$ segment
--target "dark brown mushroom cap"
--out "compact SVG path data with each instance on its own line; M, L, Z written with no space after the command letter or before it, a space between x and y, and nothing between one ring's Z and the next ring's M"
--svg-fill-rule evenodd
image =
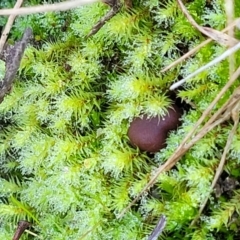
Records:
M163 117L155 117L149 118L145 115L141 117L136 118L132 121L128 130L128 136L132 145L139 148L141 150L151 152L156 152L165 147L166 145L166 139L168 134L170 130L175 130L180 124L180 119L182 112L176 105L172 105L174 106L169 107L165 116Z

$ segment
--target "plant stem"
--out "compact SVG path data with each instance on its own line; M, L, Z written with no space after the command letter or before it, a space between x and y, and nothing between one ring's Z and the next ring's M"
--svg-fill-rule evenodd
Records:
M20 221L18 224L18 226L15 232L14 236L12 240L19 240L24 231L31 225L29 222L25 221Z

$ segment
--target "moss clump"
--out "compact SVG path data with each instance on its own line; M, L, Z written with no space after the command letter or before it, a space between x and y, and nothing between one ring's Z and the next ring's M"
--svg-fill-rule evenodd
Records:
M62 18L56 13L46 14L30 17L35 37L39 35L39 28L44 30L40 39L46 40L29 47L25 53L15 85L12 91L0 105L1 130L0 137L1 170L0 179L0 239L9 239L15 228L16 222L23 219L33 222L33 230L40 239L142 239L150 233L162 213L167 217L166 233L162 239L232 239L238 235L239 221L234 219L238 218L240 192L237 190L217 198L213 195L196 228L188 228L197 213L199 206L208 193L209 187L232 123L217 128L206 136L185 155L173 170L161 175L154 189L139 202L137 206L127 213L122 220L117 220L116 216L141 190L149 180L152 171L161 163L167 159L228 79L228 63L225 61L192 79L176 94L185 100L194 102L196 108L186 112L182 118L183 125L168 136L166 148L152 156L131 147L127 135L127 130L132 119L142 114L150 116L161 116L173 102L168 96L169 86L181 76L185 76L201 66L222 52L224 48L212 43L203 48L193 57L181 65L162 75L159 70L205 39L200 33L193 29L179 10L176 1L167 1L163 4L157 1L133 1L134 8L129 12L123 10L106 24L97 34L86 40L85 37L93 26L108 9L104 4L98 3L78 8L66 13L65 31L59 34L59 27L53 28L49 21L49 17L62 26L56 19ZM225 23L225 17L221 1L194 0L186 4L189 11L200 24L208 25L222 29ZM228 159L225 175L239 179L240 154L239 149L240 140L238 128ZM30 235L24 239L31 239Z

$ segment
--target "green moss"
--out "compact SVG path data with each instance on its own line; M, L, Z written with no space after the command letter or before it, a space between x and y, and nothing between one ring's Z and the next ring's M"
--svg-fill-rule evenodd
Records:
M85 38L95 23L109 10L102 2L82 7L63 13L52 13L32 15L18 19L13 30L13 38L17 38L27 22L34 30L35 44L27 49L23 58L16 83L11 92L0 105L1 132L0 137L0 217L0 235L4 239L8 239L12 236L18 220L30 220L33 224L33 230L40 239L142 239L151 233L161 214L165 214L167 218L166 230L160 239L230 239L238 234L239 222L231 222L238 213L238 205L239 191L218 199L213 194L197 226L190 228L190 223L195 217L202 202L207 196L214 172L221 156L232 122L218 127L209 133L190 150L172 170L161 175L152 190L147 194L119 221L115 216L128 205L147 183L157 167L166 161L228 79L228 65L227 60L221 63L187 82L176 95L195 104L196 108L185 112L182 118L182 126L170 134L167 140L167 147L154 155L147 154L131 147L127 135L127 130L132 119L142 114L153 116L163 116L173 100L169 96L169 86L181 77L190 73L222 53L225 49L214 43L207 45L187 61L163 74L159 70L199 43L205 38L191 26L180 11L175 0L162 3L151 1L133 1L134 7L129 13L123 10L103 26L97 34L88 39ZM203 24L222 29L225 23L225 14L219 1L206 2L202 0L195 0L185 5L199 24ZM239 129L233 141L224 173L238 179L239 175ZM219 108L231 93L230 90L216 108ZM26 235L26 239L32 238Z

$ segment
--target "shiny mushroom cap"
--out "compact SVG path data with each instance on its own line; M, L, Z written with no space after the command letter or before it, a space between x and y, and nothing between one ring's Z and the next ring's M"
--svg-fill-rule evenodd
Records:
M138 147L141 150L149 152L157 152L166 146L166 139L168 134L170 130L175 130L181 124L180 118L182 114L181 109L174 105L169 107L165 116L163 117L154 117L150 118L146 115L136 118L132 121L128 130L128 136L130 140L132 146Z

